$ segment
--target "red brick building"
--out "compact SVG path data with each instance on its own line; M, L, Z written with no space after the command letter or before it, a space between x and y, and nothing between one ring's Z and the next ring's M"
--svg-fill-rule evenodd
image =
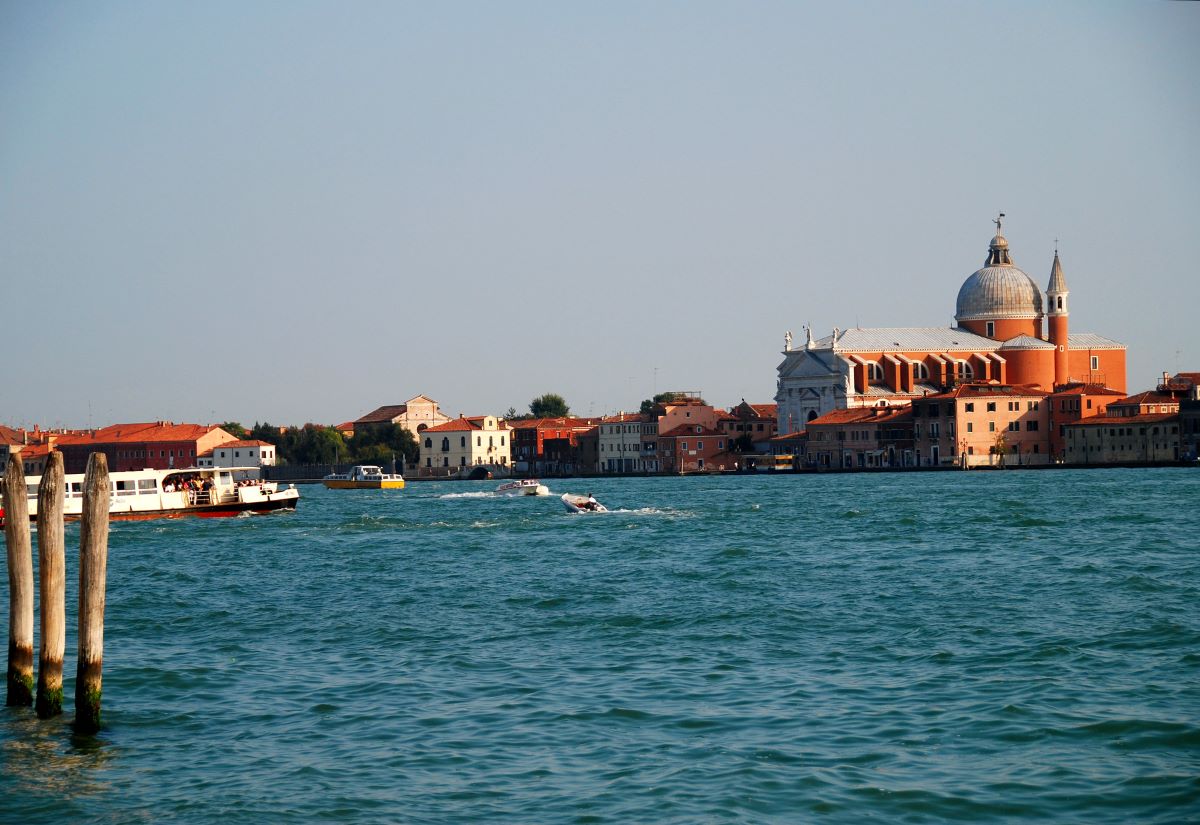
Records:
M138 470L147 468L166 469L196 466L198 456L222 444L238 440L235 436L214 425L180 424L164 421L144 423L119 424L80 434L66 434L57 439L56 446L63 454L66 473L84 473L89 454L100 451L107 456L110 471Z

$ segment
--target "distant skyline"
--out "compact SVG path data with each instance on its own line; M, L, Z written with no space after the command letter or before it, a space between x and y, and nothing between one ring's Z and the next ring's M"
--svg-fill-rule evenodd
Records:
M1153 387L1163 371L1200 370L1200 283L1193 257L1200 202L1200 7L1193 3L760 3L550 4L26 2L0 1L0 274L4 295L2 424L77 427L143 420L331 425L424 393L450 414L500 414L546 392L560 393L580 416L633 410L657 390L698 390L715 405L772 401L785 333L827 335L834 327L951 326L958 287L982 263L1000 210L1015 263L1045 289L1057 241L1071 294L1071 332L1095 332L1128 345L1130 392Z

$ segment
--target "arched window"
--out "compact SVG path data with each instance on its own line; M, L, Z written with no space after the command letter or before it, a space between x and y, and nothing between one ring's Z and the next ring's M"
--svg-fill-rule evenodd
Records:
M432 439L430 438L426 438L424 444L425 448L430 449L432 448Z
M957 379L961 381L969 381L973 379L973 370L968 361L955 361L955 374Z
M807 417L807 421L811 421L819 417L817 411L811 409Z
M925 381L929 379L929 370L927 364L922 361L916 361L913 365L913 372L914 380Z
M448 437L443 437L441 448L443 452L448 452L450 448L450 443Z
M883 381L883 370L880 364L876 362L867 362L867 376L869 381Z
M465 449L467 446L467 441L466 436L462 436L461 438L460 436L460 447Z

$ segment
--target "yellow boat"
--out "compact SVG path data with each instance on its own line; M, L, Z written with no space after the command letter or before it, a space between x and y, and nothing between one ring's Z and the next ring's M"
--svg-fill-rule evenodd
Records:
M348 473L330 474L324 477L323 482L326 487L332 489L403 489L405 485L405 479L399 474L384 473L381 467L370 465L356 465Z

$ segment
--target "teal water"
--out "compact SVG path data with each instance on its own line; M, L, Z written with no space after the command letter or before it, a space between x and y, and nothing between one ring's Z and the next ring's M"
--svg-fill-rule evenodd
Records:
M1200 472L1189 470L1078 471L550 481L554 493L594 491L613 513L569 516L556 499L494 498L494 483L412 484L402 492L303 489L298 512L251 518L113 524L110 546L102 734L93 740L71 737L75 624L69 608L65 717L40 723L25 709L0 711L0 822L790 823L795 822L1187 822L1200 820L1200 568L1197 535ZM68 604L75 600L76 550L68 544Z

